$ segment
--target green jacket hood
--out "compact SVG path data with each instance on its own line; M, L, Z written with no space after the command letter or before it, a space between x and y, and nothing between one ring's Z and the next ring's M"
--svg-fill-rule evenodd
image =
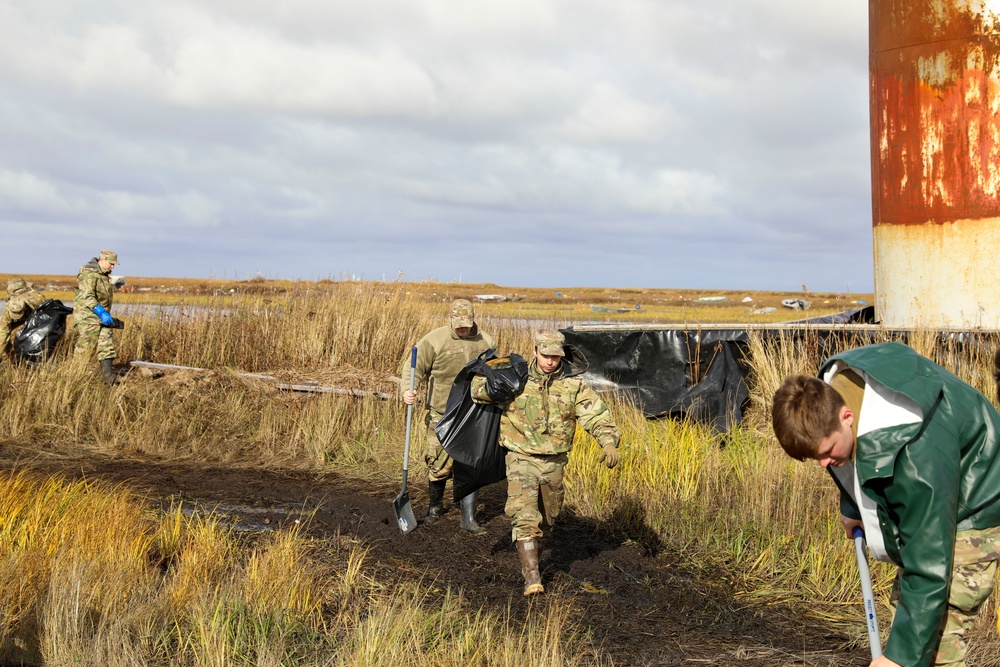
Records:
M853 349L836 355L826 361L820 371L820 377L838 360L856 368L860 368L889 388L908 397L918 405L924 415L928 415L939 401L946 381L962 382L958 377L926 359L904 344L896 342L890 342Z

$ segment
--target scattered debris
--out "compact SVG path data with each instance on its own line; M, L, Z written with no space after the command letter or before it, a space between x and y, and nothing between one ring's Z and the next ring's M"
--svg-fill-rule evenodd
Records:
M781 301L782 306L795 310L805 310L811 307L811 302L801 299L785 299Z

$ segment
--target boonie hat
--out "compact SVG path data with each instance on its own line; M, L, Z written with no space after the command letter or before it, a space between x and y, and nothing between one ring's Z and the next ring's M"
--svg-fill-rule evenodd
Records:
M6 289L9 296L28 289L27 285L23 278L18 276L19 277L12 278L7 284Z
M450 312L450 323L452 328L472 327L474 324L474 309L472 303L465 299L459 299L452 302Z
M115 265L119 264L117 255L114 251L110 250L101 250L100 252L99 259L102 259L110 263Z
M564 335L560 332L556 330L542 330L535 334L534 341L536 347L541 354L549 356L565 356L564 345L565 339Z

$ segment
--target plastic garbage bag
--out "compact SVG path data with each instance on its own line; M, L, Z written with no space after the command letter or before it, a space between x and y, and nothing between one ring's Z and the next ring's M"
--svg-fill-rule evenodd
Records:
M49 352L53 350L65 331L65 324L67 316L73 312L73 308L67 306L60 301L47 299L31 312L22 327L16 331L13 337L13 351L16 357L31 362L37 362L44 361Z
M527 381L528 365L524 357L514 354L499 359L491 348L468 364L459 372L452 386L444 415L435 427L435 431L443 447L453 459L453 489L456 502L485 485L506 479L505 452L499 444L500 421L504 404L508 403L522 392ZM501 405L475 403L471 398L470 389L472 378L478 375L486 377L486 393Z

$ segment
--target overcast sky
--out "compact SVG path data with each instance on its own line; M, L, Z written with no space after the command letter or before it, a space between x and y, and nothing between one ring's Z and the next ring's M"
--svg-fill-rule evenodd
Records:
M1 272L72 274L103 247L118 251L125 276L394 279L487 282L508 286L590 286L801 290L870 292L873 284L869 161L867 3L860 0L363 0L0 0L0 223L5 251Z

